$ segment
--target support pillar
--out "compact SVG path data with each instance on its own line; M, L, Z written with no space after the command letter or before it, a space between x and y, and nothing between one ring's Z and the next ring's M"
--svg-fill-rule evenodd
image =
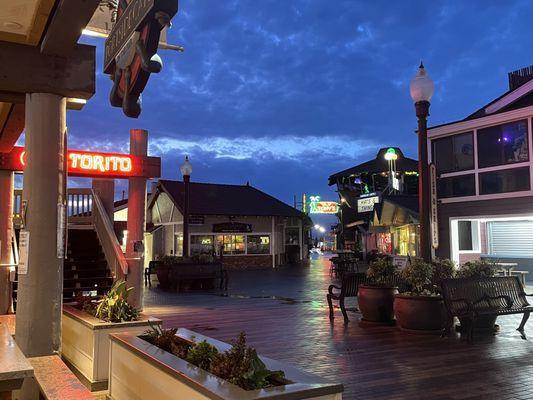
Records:
M1 170L0 173L0 314L7 314L11 309L12 294L9 276L10 264L13 264L13 258L11 244L13 233L13 209L14 187L14 172Z
M66 99L60 96L51 94L34 93L26 95L26 111L25 122L26 142L25 146L27 155L24 179L23 200L27 201L25 228L29 232L28 273L18 275L18 292L16 334L17 343L25 355L29 357L55 354L60 350L63 281L63 259L58 257L58 204L65 205L66 189L65 155L66 125Z
M102 202L105 209L109 217L112 224L114 220L114 199L115 183L113 179L92 179L92 187L94 191L98 196Z
M130 296L130 301L140 310L142 310L143 286L143 253L134 247L136 242L143 241L144 237L146 214L146 186L147 178L129 178L128 191L128 215L127 226L128 236L126 248L126 256L129 268L127 280L128 286L134 288ZM147 156L148 138L148 131L140 129L132 129L130 132L130 155Z

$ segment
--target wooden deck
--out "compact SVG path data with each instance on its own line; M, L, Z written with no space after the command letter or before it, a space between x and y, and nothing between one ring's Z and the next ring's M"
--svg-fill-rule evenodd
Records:
M533 342L522 340L516 329L522 316L499 317L501 331L497 336L477 337L471 346L458 337L446 338L406 334L394 327L360 327L357 322L358 314L349 313L352 322L345 326L337 309L335 322L330 324L325 298L326 288L330 281L328 261L321 259L312 263L311 267L259 272L234 273L230 277L230 297L223 297L213 294L170 294L153 289L145 293L146 313L162 319L166 327L185 327L227 342L241 331L246 332L251 345L255 346L261 354L290 363L306 371L343 383L345 387L344 399L470 399L533 399ZM533 321L525 329L533 339Z

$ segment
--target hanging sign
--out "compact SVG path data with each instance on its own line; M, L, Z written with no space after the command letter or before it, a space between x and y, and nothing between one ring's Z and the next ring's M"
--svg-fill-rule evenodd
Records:
M28 266L29 244L30 232L25 230L21 230L19 234L19 255L18 270L18 274L23 274L21 275L27 274L28 270Z
M376 203L379 203L380 199L379 196L374 196L370 197L366 197L360 198L357 201L357 209L358 213L371 212L373 211Z
M429 169L430 173L430 203L431 201L430 210L430 222L431 228L432 246L435 250L439 247L438 216L437 191L437 186L436 167L432 162Z
M316 196L310 196L309 209L309 214L337 214L339 206L337 202L331 201L321 201L320 196L314 195Z
M141 96L151 73L159 73L162 68L162 61L157 52L161 31L164 27L169 26L172 18L178 11L178 0L122 0L118 2L117 19L105 43L104 66L104 73L109 74L114 82L110 96L110 102L113 107L122 107L124 114L129 117L136 118L141 114Z

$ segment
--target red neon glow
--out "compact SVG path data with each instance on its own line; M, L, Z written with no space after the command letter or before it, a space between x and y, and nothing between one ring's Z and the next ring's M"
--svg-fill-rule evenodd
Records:
M115 155L91 154L68 151L69 166L69 170L78 170L78 169L95 172L100 172L104 173L109 172L118 172L127 173L132 171L132 160L130 156L124 155L121 156Z

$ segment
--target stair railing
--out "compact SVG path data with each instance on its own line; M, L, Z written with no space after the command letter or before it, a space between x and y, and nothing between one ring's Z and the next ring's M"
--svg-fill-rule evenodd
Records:
M124 278L128 273L128 264L121 247L117 238L111 221L100 198L92 189L92 221L98 236L108 264L112 270L114 278Z
M88 224L92 223L92 216L91 214L93 206L93 193L91 188L69 188L67 191L67 212L69 223L78 224Z

